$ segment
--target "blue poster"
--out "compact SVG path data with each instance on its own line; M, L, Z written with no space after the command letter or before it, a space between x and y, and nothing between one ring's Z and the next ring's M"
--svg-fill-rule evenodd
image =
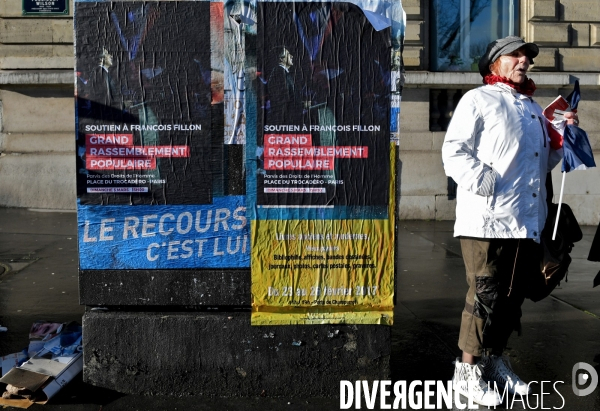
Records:
M210 268L248 268L250 264L250 240L244 196L228 196L226 197L215 197L211 205L172 205L127 207L119 206L78 206L78 213L80 269L187 269Z

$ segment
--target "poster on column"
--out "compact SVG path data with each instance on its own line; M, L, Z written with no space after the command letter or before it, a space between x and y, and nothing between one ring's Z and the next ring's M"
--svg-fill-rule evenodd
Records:
M393 321L394 273L394 215L395 201L390 197L387 218L325 219L272 219L251 221L252 244L251 255L253 308L252 325L315 324L374 324L391 325ZM390 144L388 163L393 171L395 167L395 145ZM389 189L393 192L395 182L392 178Z
M80 251L80 267L84 269L249 267L248 227L245 217L245 186L230 177L242 174L243 164L230 162L223 140L224 81L223 76L224 26L223 3L206 1L159 2L155 1L75 1L77 190Z
M251 209L253 324L369 323L374 324L391 324L393 303L394 237L394 145L390 144L391 58L392 54L391 25L388 13L391 2L370 2L368 7L347 2L257 2L255 31L246 34L246 62L255 64L256 75L246 89L248 112L256 115L252 139L248 139L248 204ZM250 137L250 120L246 134Z
M76 15L77 137L78 198L81 204L210 204L213 193L213 175L210 162L216 160L211 152L211 121L212 101L219 92L216 79L211 75L211 44L205 40L211 38L211 4L207 2L185 2L78 2Z
M389 122L390 42L389 29L376 30L358 6L344 2L338 3L258 2L257 71L261 73L258 95L260 101L257 126L257 145L262 151L257 179L257 205L336 206L342 205L387 206L389 193Z
M250 0L225 0L224 5L224 34L225 38L224 65L224 138L225 144L245 144L246 140L245 86L245 33L248 28L254 26L256 21L255 8Z

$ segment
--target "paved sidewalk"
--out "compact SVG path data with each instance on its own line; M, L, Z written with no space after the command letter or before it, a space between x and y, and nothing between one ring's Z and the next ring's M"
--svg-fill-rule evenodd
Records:
M466 288L463 265L458 241L452 237L452 222L401 221L398 241L399 259L395 321L392 331L392 379L397 380L449 380L453 370L452 360L460 354L456 344ZM19 351L27 345L29 328L34 320L80 321L85 308L78 304L76 214L65 212L44 212L21 209L0 209L0 324L8 328L8 332L0 333L0 355ZM523 308L523 336L510 338L508 352L516 372L526 381L565 381L558 385L559 396L548 382L544 387L543 407L555 407L567 410L600 410L600 388L586 398L573 395L571 377L572 367L579 361L587 362L600 371L600 287L592 290L592 280L600 268L600 264L585 261L596 227L584 227L584 240L576 244L568 280L548 298L538 303L526 302ZM339 399L235 398L231 399L179 398L162 398L125 395L87 385L75 380L46 406L32 406L30 410L189 410L331 410L339 408ZM539 396L530 398L530 407L534 407L541 396L539 387L533 391ZM504 408L524 408L520 401Z

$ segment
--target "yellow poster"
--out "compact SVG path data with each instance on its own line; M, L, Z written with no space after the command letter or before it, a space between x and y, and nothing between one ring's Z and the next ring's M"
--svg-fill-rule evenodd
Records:
M314 324L377 324L392 325L393 319L394 273L395 147L392 143L390 151L390 168L389 207L386 219L270 220L252 220L251 225L252 242L251 255L252 277L252 325Z

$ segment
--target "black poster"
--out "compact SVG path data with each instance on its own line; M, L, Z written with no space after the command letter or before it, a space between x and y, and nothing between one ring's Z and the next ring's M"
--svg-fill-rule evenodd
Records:
M257 174L257 201L259 205L292 207L297 206L387 206L389 197L390 110L391 46L389 29L376 31L360 8L350 3L318 2L305 3L287 2L259 2L256 52L257 70L257 157L259 162Z
M77 192L81 204L211 204L215 184L214 171L222 169L222 160L214 153L222 151L222 105L211 105L211 2L100 2L77 4L75 23L76 28L77 116Z

